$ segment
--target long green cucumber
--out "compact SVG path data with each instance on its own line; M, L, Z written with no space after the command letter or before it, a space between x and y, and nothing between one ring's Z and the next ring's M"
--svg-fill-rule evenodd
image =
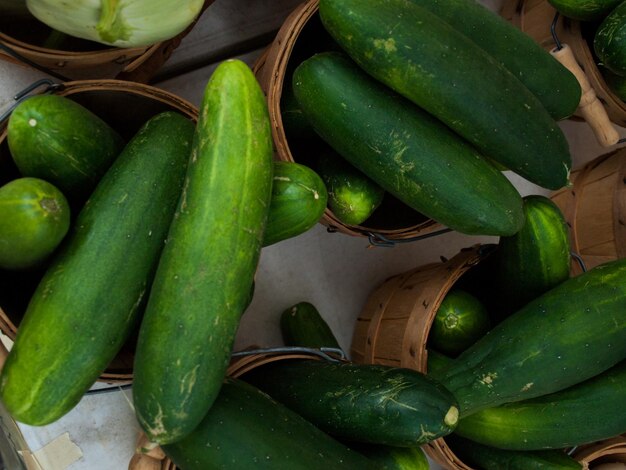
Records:
M601 20L624 0L548 0L548 3L554 7L562 15L575 20L588 22L591 21Z
M322 317L316 307L311 303L303 301L296 304L287 309L281 314L280 323L281 332L285 345L313 348L321 348L323 347L340 349L340 346L330 327Z
M23 269L35 267L48 258L61 242L69 230L70 224L70 208L67 200L60 190L53 185L38 178L25 177L15 179L0 187L0 267L6 269Z
M299 163L291 162L275 161L273 165L273 179L271 200L263 242L263 246L268 246L301 234L309 230L320 220L326 207L328 196L326 187L320 176L312 169Z
M621 76L626 76L626 4L621 2L604 18L594 34L593 45L594 50L602 66L614 73Z
M272 189L272 142L266 100L249 66L238 60L228 60L220 64L211 76L205 89L183 192L162 253L140 330L135 359L133 397L138 420L150 439L160 444L175 442L190 433L200 422L215 399L225 375L240 318L248 303L263 240Z
M347 160L386 190L417 211L453 229L469 234L511 235L518 231L523 222L521 196L508 180L469 145L441 123L406 100L371 78L347 57L339 53L320 53L301 63L294 72L294 93L309 121L321 137Z
M368 73L436 117L474 145L482 153L536 184L551 189L557 189L567 184L571 165L568 143L562 131L538 99L507 69L464 34L412 0L321 0L319 10L325 28L350 56Z
M70 199L87 197L123 148L124 142L117 132L99 117L86 108L66 97L50 94L32 96L20 103L11 113L7 128L7 140L11 154L22 175L40 178L54 184Z
M354 443L349 443L351 449L357 451L376 463L380 470L428 470L430 466L424 451L419 447L399 447Z
M626 414L622 412L626 397L626 361L588 380L558 392L519 402L504 404L497 407L485 409L460 420L456 432L460 435L483 444L505 449L518 450L555 449L575 446L609 438L626 432Z
M577 277L571 278L534 300L499 324L463 353L441 374L435 374L436 378L453 393L459 402L462 418L482 409L532 398L561 390L601 373L626 358L626 343L623 339L626 329L626 258L598 266Z
M370 470L378 468L361 455L351 450L329 436L295 413L252 386L236 379L228 378L223 384L219 394L208 412L193 432L179 441L161 447L179 468L186 470L241 469L301 470L354 469Z
M522 82L539 100L554 119L559 120L570 116L578 107L581 95L581 87L575 76L549 53L526 34L496 13L475 0L410 0L415 4L426 9L458 30L491 55L494 59Z
M53 422L73 408L117 353L136 324L154 273L182 186L190 151L194 127L191 121L177 113L167 112L153 117L137 133L102 179L79 215L59 252L53 259L31 300L0 378L0 395L7 409L16 420L33 425L42 425Z
M451 434L446 440L455 454L467 465L485 470L583 470L583 465L568 455L562 450L526 451L518 451L504 450L483 445Z
M454 397L440 384L415 370L376 365L340 363L312 360L292 360L288 361L277 361L255 369L242 377L329 434L343 439L402 447L411 447L420 445L451 433L455 428L458 417L458 409Z

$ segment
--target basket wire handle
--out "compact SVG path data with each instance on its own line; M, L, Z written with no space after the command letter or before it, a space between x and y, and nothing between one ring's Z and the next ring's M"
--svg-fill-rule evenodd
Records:
M452 229L448 228L443 228L443 229L425 234L419 235L412 237L404 239L390 239L381 234L373 232L367 232L368 238L370 245L374 246L383 247L393 247L397 244L413 242L437 236L452 231Z
M46 86L42 93L49 93L62 88L65 85L55 82L50 79L44 78L33 83L14 95L14 103L4 112L0 116L0 124L1 126L17 106L24 100L30 96L32 92L41 87Z
M580 84L582 92L578 108L584 119L591 128L599 144L606 148L622 142L618 132L609 118L605 108L598 98L585 73L578 63L570 47L559 40L556 28L560 14L557 12L551 25L550 30L556 46L550 53L554 57L574 75Z
M64 81L69 81L70 79L60 74L49 69L34 62L20 54L5 44L0 44L0 49L15 59L28 65L59 80Z

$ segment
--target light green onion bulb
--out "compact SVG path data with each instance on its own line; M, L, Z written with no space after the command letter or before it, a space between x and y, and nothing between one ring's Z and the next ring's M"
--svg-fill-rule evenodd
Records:
M200 13L204 0L36 0L26 0L27 6L31 13L39 20L54 29L72 36L98 42L111 46L126 48L151 45L174 37L187 28Z

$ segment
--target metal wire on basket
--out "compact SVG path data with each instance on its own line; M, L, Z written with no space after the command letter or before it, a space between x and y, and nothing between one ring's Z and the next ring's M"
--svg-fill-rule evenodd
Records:
M4 112L0 115L0 125L7 119L15 108L23 101L30 96L33 91L43 86L46 86L42 93L49 93L63 88L65 86L61 83L57 83L50 79L45 78L37 81L28 86L13 96L14 103Z
M69 81L69 78L62 75L38 64L25 57L14 50L5 44L0 43L0 49L15 59L55 78L62 81Z

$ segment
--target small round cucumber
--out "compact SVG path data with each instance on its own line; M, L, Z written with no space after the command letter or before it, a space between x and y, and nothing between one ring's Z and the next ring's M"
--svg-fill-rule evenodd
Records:
M626 76L626 2L622 2L605 17L596 31L593 42L594 50L603 66L618 75Z
M33 267L46 259L56 248L65 236L70 226L70 210L67 200L61 191L53 185L41 179L25 177L16 179L11 181L0 188L0 267L7 269L21 269Z
M453 289L444 298L437 312L429 334L429 346L441 353L452 356L457 355L470 346L487 332L490 326L490 319L487 310L477 298L462 289Z
M590 21L601 20L617 6L624 0L547 0L559 13L571 19L582 21Z

